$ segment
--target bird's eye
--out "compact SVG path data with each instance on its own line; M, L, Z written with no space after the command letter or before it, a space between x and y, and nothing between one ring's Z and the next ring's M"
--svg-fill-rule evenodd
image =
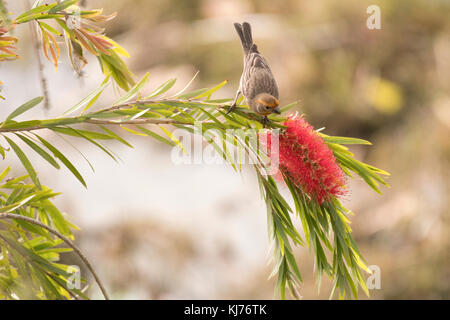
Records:
M265 109L268 110L271 108L269 106L265 106Z

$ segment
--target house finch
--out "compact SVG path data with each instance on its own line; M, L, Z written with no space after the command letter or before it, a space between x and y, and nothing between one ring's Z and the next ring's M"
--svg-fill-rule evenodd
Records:
M238 90L234 101L228 112L230 112L235 108L238 98L242 93L245 98L247 103L251 110L260 115L264 116L264 121L267 121L267 116L273 113L280 114L279 103L279 93L276 81L266 60L259 52L255 43L253 43L251 27L249 23L245 22L242 25L238 23L233 24L241 40L244 53L244 70L240 82L240 86Z

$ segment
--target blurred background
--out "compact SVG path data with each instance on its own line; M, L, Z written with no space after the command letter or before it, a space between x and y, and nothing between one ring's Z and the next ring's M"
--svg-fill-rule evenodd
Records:
M374 146L351 147L357 158L391 172L390 188L383 188L383 195L376 194L360 179L350 180L351 193L342 201L356 215L351 219L354 236L369 265L378 265L381 271L381 290L371 290L371 299L450 299L450 218L449 214L450 138L450 1L375 1L381 10L381 30L368 30L366 10L374 1L221 0L85 0L88 8L105 8L105 13L118 12L118 17L107 25L107 34L129 50L132 58L125 60L137 76L150 72L149 92L170 78L178 78L174 91L183 87L200 70L192 88L212 87L226 79L231 81L216 97L232 97L237 89L242 68L242 51L232 23L246 21L252 22L255 41L268 60L278 81L283 105L299 100L297 108L315 128L325 127L328 134L369 139ZM81 229L76 238L115 299L271 299L274 294L274 281L268 279L271 269L265 210L255 178L250 169L239 177L229 166L209 165L176 165L171 162L171 149L153 140L127 135L136 148L130 150L118 144L110 145L124 162L117 164L81 141L70 140L94 164L95 174L76 150L58 138L48 137L73 158L88 183L87 191L67 172L57 172L37 158L31 158L44 184L63 193L56 203ZM2 94L8 99L0 102L0 116L4 117L20 104L41 94L39 76L27 25L16 28L22 60L0 64L0 78L4 83ZM91 57L83 78L76 78L65 55L57 73L47 60L44 71L49 85L51 109L31 111L28 119L58 116L99 85L103 78L97 62ZM306 248L297 248L297 258L304 280L300 290L304 299L327 299L330 291L330 281L324 278L320 294L316 288L312 258ZM7 1L14 16L25 10L26 1ZM14 155L9 154L2 166L13 165L18 176L23 170ZM98 103L105 106L116 98L115 92L111 89ZM92 288L93 297L100 297L97 288Z

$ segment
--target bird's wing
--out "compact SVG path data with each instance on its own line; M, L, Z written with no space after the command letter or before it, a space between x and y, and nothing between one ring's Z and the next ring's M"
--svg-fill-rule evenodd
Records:
M261 54L257 50L256 45L253 52L247 55L245 70L242 81L242 86L243 94L249 99L253 99L257 95L264 92L268 93L272 95L277 98L279 97L278 88L276 82L269 66L267 62Z

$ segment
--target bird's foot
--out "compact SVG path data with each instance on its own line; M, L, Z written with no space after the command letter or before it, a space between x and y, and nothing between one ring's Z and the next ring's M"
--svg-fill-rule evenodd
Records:
M232 104L234 105L231 105L226 114L228 115L230 113L235 109L236 105L237 104Z
M270 121L267 116L264 116L261 121L262 124L264 128L266 128Z

